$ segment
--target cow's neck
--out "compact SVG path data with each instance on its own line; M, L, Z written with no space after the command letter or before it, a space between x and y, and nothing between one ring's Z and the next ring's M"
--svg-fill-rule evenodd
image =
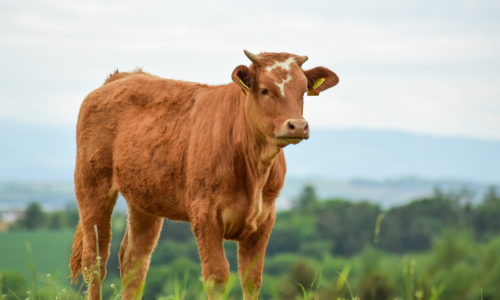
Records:
M240 99L241 107L240 116L237 120L238 123L235 129L241 131L238 133L239 141L243 147L243 155L246 167L246 174L250 180L264 178L267 180L267 176L276 156L278 155L281 149L274 144L265 136L256 129L259 126L251 122L256 122L247 114L245 106L245 99L242 94Z
M254 129L256 127L252 125L252 121L245 111L245 98L240 96L241 106L240 116L237 122L239 122L235 128L238 132L240 145L242 146L240 154L245 164L245 175L246 180L245 184L250 205L249 215L247 216L246 225L249 226L250 231L254 231L257 225L256 222L262 212L263 205L262 190L267 182L270 171L276 157L282 149L275 145L267 138Z

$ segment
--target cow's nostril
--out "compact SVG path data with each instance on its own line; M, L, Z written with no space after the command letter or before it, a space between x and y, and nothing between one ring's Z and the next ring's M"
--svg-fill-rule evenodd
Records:
M288 129L295 130L295 126L290 122L288 122L288 126L290 128Z
M309 128L308 129L308 125L307 123L304 129L305 132L307 132Z

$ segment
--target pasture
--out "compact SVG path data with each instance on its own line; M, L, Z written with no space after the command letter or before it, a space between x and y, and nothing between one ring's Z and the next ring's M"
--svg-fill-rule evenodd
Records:
M492 189L479 206L471 207L462 204L460 195L437 193L432 197L416 200L407 205L383 211L377 206L366 203L357 203L336 199L317 201L313 190L309 187L304 190L292 210L279 212L267 249L263 283L259 300L295 300L304 298L303 286L309 299L350 299L357 297L363 300L421 300L454 299L481 300L494 300L500 293L500 258L500 233L496 224L500 214L500 198ZM73 229L47 230L43 226L34 230L16 229L0 235L0 269L5 287L12 288L12 283L17 281L16 294L23 296L27 290L34 291L29 265L32 257L37 273L37 285L42 300L52 300L48 295L51 290L53 295L63 289L74 299L82 283L70 286L68 265ZM157 246L153 254L143 299L176 299L195 300L206 299L202 283L200 263L196 241L188 223L166 220ZM107 265L108 274L103 285L103 300L119 299L111 284L119 291L120 285L117 252L124 233L125 214L114 214L113 219L113 235L110 258ZM231 268L231 277L226 299L241 299L242 295L237 276L236 243L225 242L225 253ZM25 241L30 241L33 255L28 255ZM8 295L8 299L17 299L4 288L3 293ZM50 273L51 289L46 288ZM381 212L385 215L380 223Z
M0 233L0 271L7 271L20 272L28 278L31 277L29 266L31 260L38 274L45 276L48 274L62 278L68 277L69 273L68 264L72 240L75 231L68 229L63 230L53 230L23 231ZM31 256L27 250L27 243L29 243L31 250Z

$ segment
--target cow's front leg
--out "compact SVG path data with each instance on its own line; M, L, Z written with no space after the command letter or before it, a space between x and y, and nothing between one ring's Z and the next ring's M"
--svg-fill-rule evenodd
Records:
M264 257L268 241L275 219L274 207L267 220L259 226L257 230L244 240L238 242L238 254L239 274L244 296L243 300L256 300L258 297L262 281L262 275L264 264Z
M202 272L205 285L205 290L210 300L221 300L226 288L229 277L229 265L224 255L223 240L223 230L220 218L217 218L217 214L214 210L213 212L206 212L201 215L196 215L192 221L193 231L197 240L202 266Z

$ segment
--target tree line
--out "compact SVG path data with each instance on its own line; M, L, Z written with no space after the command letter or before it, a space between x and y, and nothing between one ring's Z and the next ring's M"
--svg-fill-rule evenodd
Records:
M445 192L437 188L431 196L415 200L405 205L386 209L367 201L353 202L342 199L319 200L312 186L306 186L288 211L277 212L276 222L268 244L261 297L268 300L278 293L282 299L294 299L302 293L299 283L306 287L311 285L317 270L321 269L323 276L320 282L322 299L349 298L349 292L345 287L338 291L334 282L339 272L352 269L348 276L355 294L364 299L378 300L399 298L430 299L439 291L443 299L478 299L477 295L483 290L483 300L494 299L500 292L500 260L498 254L500 250L500 196L495 188L491 186L480 204L472 205L468 191ZM151 299L174 292L174 279L190 273L188 289L194 291L203 291L197 279L201 271L197 245L188 223L165 220L158 244L152 256L144 298ZM73 228L78 223L78 210L69 208L60 212L45 213L38 204L31 204L23 217L12 226L11 230ZM119 285L119 273L118 250L126 228L126 215L116 213L113 217L113 236L108 264L107 282ZM225 242L225 250L232 272L237 273L237 243ZM112 297L112 289L104 288L104 299ZM239 289L235 288L231 295L235 299L241 298ZM195 294L188 293L185 299L197 299ZM408 289L407 282L413 282L412 289ZM379 224L377 237L377 219Z
M27 230L50 229L54 230L68 228L75 228L79 221L79 214L78 209L69 204L63 211L45 212L39 203L35 201L29 204L22 215L13 224L9 226L9 230Z
M393 253L403 253L429 250L435 239L440 236L443 231L450 228L457 229L472 230L476 241L483 241L500 233L500 196L494 187L490 187L479 205L473 206L470 202L470 192L466 191L454 192L443 192L437 187L432 196L415 200L405 205L391 208L385 211L377 205L365 201L356 203L340 199L334 199L319 201L312 186L306 186L290 211L278 212L268 248L268 254L284 252L299 252L312 255L317 255L327 251L334 255L350 256L360 252L365 246L373 244L377 218L383 214L383 220L380 225L379 248Z
M415 200L405 205L391 208L385 211L377 205L366 201L354 202L342 199L330 199L319 201L313 186L306 186L293 204L292 210L278 212L267 250L268 255L290 252L314 256L320 256L327 252L334 255L350 256L359 252L367 245L371 245L374 240L376 220L383 214L383 220L380 226L379 247L384 250L396 253L423 251L429 250L433 242L446 228L465 229L472 230L477 241L485 240L500 233L500 196L494 186L489 189L480 205L472 206L468 191L454 192L444 192L437 188L432 196ZM11 226L10 230L28 229L26 230L74 228L78 223L79 217L78 210L74 207L68 206L64 211L44 212L38 203L32 202L26 209L23 215ZM167 220L162 231L160 240L186 241L193 238L189 223L172 222Z

